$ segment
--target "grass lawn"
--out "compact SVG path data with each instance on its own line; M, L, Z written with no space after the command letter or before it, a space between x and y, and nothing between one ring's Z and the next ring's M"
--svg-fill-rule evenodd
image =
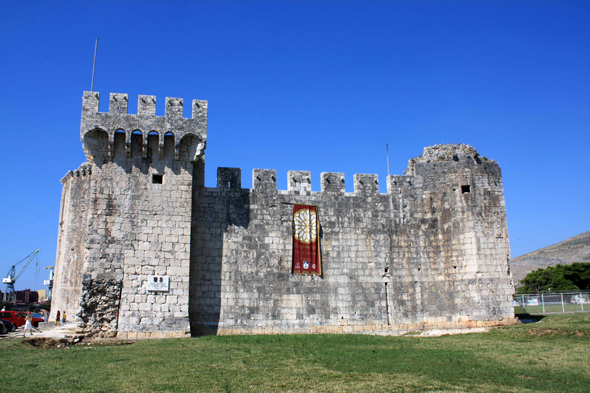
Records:
M63 391L128 392L162 391L187 392L465 392L588 392L590 388L590 314L548 315L537 323L494 329L487 333L430 338L420 337L388 337L361 335L211 336L202 338L141 341L125 345L80 345L69 348L35 348L19 339L0 340L0 390L4 392L59 392Z

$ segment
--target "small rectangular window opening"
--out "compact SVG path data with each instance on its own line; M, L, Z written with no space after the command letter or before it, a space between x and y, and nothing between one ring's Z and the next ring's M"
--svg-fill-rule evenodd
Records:
M159 174L153 174L152 177L152 183L155 184L162 184L163 182L163 175Z
M461 188L462 193L470 193L470 185L462 185Z

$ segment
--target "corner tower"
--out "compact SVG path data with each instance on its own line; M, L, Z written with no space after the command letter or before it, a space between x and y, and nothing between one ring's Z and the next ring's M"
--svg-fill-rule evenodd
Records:
M111 93L108 113L99 112L100 93L84 91L80 136L88 162L84 164L83 177L75 174L64 177L56 268L57 274L55 280L62 293L56 293L51 310L68 310L71 319L77 314L84 330L98 336L139 337L181 336L189 333L188 312L192 190L204 181L204 154L207 136L207 101L192 100L192 118L183 118L183 99L167 98L165 116L156 116L156 96L139 96L137 114L128 114L128 95Z

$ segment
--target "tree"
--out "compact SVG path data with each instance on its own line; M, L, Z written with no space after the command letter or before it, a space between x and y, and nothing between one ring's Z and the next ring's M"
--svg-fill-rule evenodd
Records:
M551 290L556 291L579 290L590 289L590 263L583 263L577 262L570 265L558 265L554 267L548 267L544 269L539 269L530 273L520 282L524 284L516 293L538 292Z

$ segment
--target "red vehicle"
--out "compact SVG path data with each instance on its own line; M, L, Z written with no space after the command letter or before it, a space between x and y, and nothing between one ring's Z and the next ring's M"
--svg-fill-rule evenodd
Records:
M8 321L14 324L17 328L21 326L25 325L27 313L18 311L0 311L0 319ZM37 329L39 322L44 322L43 318L32 317L32 325Z

